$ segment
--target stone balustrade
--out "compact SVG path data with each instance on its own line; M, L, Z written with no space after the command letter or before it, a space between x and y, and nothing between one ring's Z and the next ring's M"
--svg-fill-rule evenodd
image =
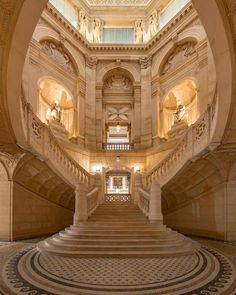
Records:
M161 204L161 191L160 184L157 182L153 182L149 193L139 186L138 190L139 197L137 203L142 212L148 217L150 222L159 222L157 223L163 224L163 218Z
M150 194L140 187L138 190L139 197L138 200L138 205L142 212L147 216L149 216L149 206L150 198Z
M183 137L179 141L175 148L154 168L147 174L146 179L147 187L150 187L154 181L158 181L160 184L162 186L168 182L184 165L188 161L195 158L206 150L213 148L217 146L211 144L212 137L215 129L217 105L217 94L215 90L214 98L211 105L209 105L206 111L194 124L189 127Z
M105 201L109 203L122 203L131 202L131 194L106 194L105 197Z
M52 133L48 126L41 121L34 113L30 104L26 102L23 95L22 96L23 115L24 121L25 131L25 135L27 139L27 146L26 148L43 160L48 162L48 165L55 169L59 175L69 183L75 187L79 183L85 184L88 187L92 187L94 184L94 177L91 175L72 158L61 146L58 141Z
M103 149L109 151L129 151L133 150L134 146L133 147L133 143L103 143Z
M95 187L94 189L87 194L87 208L88 216L92 216L91 215L96 209L99 204L99 191L98 187Z

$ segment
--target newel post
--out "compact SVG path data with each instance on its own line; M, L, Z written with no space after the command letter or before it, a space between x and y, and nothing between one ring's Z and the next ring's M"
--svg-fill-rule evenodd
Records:
M94 186L98 188L98 204L101 204L103 201L102 186L102 181L101 176L98 172L96 175L95 173L94 180L94 184L96 185Z
M142 178L141 174L137 173L134 176L134 196L133 200L134 204L138 204L139 202L139 188L142 187Z
M161 204L161 190L160 185L158 182L154 181L151 186L150 194L149 213L149 218L150 222L163 222L163 218Z
M75 206L74 221L73 225L78 225L79 222L87 220L88 216L87 209L87 190L85 185L80 183L80 184L77 185L75 191Z

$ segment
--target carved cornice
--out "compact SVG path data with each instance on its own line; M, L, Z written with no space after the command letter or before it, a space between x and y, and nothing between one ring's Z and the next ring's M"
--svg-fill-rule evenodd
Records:
M116 53L118 54L126 52L128 55L130 52L134 53L138 52L142 54L148 54L149 51L153 50L160 40L165 36L170 33L170 31L175 29L186 17L189 17L189 21L198 17L196 12L194 9L192 4L190 3L187 7L176 16L171 23L162 29L146 44L124 44L120 45L114 44L94 44L90 43L80 34L78 30L73 27L69 22L65 20L62 16L51 4L47 4L46 9L47 12L60 23L60 25L66 29L69 33L81 43L82 47L80 46L79 50L84 53L88 54L90 52L95 52L102 53L106 54L107 52L115 54ZM186 21L188 22L186 25L190 22ZM70 42L69 40L66 41Z

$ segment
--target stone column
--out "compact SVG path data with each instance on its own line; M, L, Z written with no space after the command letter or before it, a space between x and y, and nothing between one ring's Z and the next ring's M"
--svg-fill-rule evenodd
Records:
M102 101L102 85L97 85L96 88L96 109L95 116L95 120L96 144L96 148L100 150L102 150L102 146L104 139L103 141L105 129L103 108Z
M85 80L81 77L79 77L78 82L78 90L77 88L78 93L77 112L77 131L78 143L80 146L84 146L85 132L85 101L86 89L86 85Z
M158 222L162 223L163 222L163 218L161 206L161 191L160 184L157 182L153 182L151 186L150 196L149 211L149 218L150 222Z
M75 193L75 207L74 220L73 225L77 226L80 222L85 221L86 221L88 217L87 210L87 190L84 184L79 184L76 186Z
M86 114L85 119L85 146L88 148L96 149L96 71L97 59L86 56L86 96L85 94L86 99L85 110Z
M151 72L152 58L150 55L149 57L140 59L141 73L141 119L140 117L141 123L141 147L146 148L150 147L152 144L152 103L151 99L152 95L151 82Z
M141 119L140 115L141 111L141 85L135 85L134 88L134 108L132 114L132 122L131 129L132 127L131 133L132 139L134 143L135 148L139 148L140 147L141 137Z

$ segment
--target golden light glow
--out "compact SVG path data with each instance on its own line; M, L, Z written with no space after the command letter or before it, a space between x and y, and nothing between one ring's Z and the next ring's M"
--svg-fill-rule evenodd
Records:
M118 121L116 128L116 131L119 132L120 132L121 128L120 124L119 123Z

